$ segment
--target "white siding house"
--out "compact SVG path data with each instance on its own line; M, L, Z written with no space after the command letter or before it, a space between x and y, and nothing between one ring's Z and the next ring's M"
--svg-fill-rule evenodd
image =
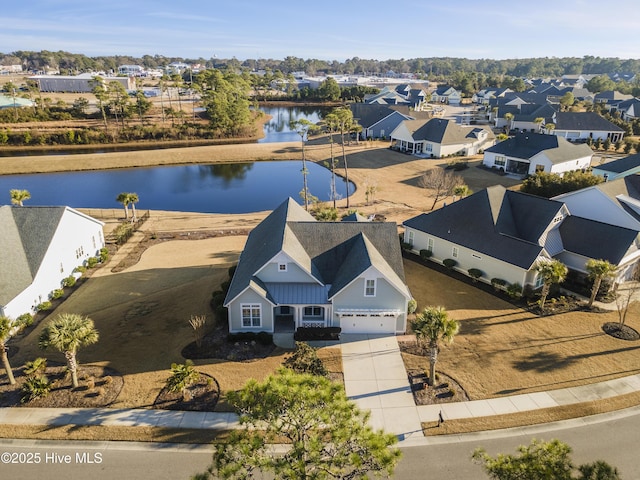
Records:
M21 314L34 312L37 305L48 299L51 292L62 287L62 280L72 274L75 267L83 265L89 257L95 257L104 246L103 223L68 207L18 207L2 206L0 210L0 223L2 227L0 234L0 264L4 265L0 273L0 314L14 319Z

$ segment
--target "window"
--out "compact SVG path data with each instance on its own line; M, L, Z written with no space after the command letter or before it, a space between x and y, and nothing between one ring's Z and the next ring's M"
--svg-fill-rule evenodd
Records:
M96 248L97 248L95 236L92 236L92 241L94 250Z
M408 243L412 245L414 244L414 232L410 230L408 233Z
M453 247L452 250L452 254L453 258L458 258L458 247Z
M60 264L60 273L64 273L64 266L62 262Z
M537 289L543 286L544 282L544 279L542 275L538 274L536 277L534 288Z
M248 327L248 328L261 326L261 304L241 304L242 320L242 327Z
M278 266L278 271L281 272L286 272L287 270L287 264L285 263L279 263Z
M424 148L425 152L431 153L433 149L432 144L430 143L426 143Z
M545 170L545 169L544 165L538 164L536 164L535 171L536 173L540 172L544 172Z
M433 253L434 243L434 242L433 238L428 238L427 245L427 250Z
M505 166L506 164L506 157L504 156L496 156L494 162L495 165L498 166Z
M367 297L375 297L376 293L376 280L374 279L366 279L365 282L365 291L364 295Z
M309 306L304 308L304 316L307 317L322 317L323 315L323 308L318 306Z

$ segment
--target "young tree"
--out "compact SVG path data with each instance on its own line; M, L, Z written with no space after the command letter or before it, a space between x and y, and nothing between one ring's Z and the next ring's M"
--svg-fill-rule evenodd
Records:
M305 142L308 138L309 132L313 131L314 127L313 123L306 119L301 119L290 122L290 128L300 135L301 140L302 162L303 186L302 195L305 208L308 212L310 200L310 194L307 180L308 170L306 166L305 146Z
M457 321L450 318L444 307L438 306L430 306L423 309L421 313L416 314L416 318L410 323L419 345L424 349L429 349L430 373L428 381L430 386L434 386L435 370L440 342L451 343L458 332L460 327Z
M45 349L52 347L63 353L67 361L68 368L71 374L73 387L78 388L78 379L77 375L78 365L76 355L79 348L96 343L99 337L99 332L95 329L93 320L78 314L64 313L59 315L45 326L39 338L39 347Z
M519 454L515 455L498 454L495 458L488 455L484 449L480 448L475 450L472 457L475 462L481 465L489 477L496 480L571 480L576 478L580 480L620 480L616 469L601 461L579 466L580 477L573 477L575 468L570 457L571 447L565 443L557 440L546 442L533 439L530 445L526 446L522 445L517 448Z
M636 297L640 291L640 264L636 264L633 269L628 282L617 288L615 301L619 319L620 328L625 324L628 311L630 304Z
M117 202L122 204L124 208L125 218L126 219L128 219L128 206L130 202L130 200L129 193L121 192L116 198Z
M543 313L548 294L552 285L562 283L565 279L569 269L561 262L557 260L550 260L542 260L538 261L535 267L538 274L542 279L543 283L541 292L540 305L540 309Z
M342 386L323 377L309 374L299 374L287 369L282 369L261 383L251 379L241 391L229 393L229 399L241 414L240 422L245 428L235 429L224 442L217 444L212 464L207 472L194 478L203 479L215 478L240 479L263 478L262 474L266 472L279 479L291 480L310 479L348 479L365 478L368 473L381 476L391 476L401 454L399 450L391 447L397 442L396 436L373 430L367 424L369 414L362 412L347 398ZM283 455L273 455L268 446L284 441L289 447Z
M103 80L101 76L94 76L91 82L93 86L92 91L93 94L96 98L103 119L105 131L106 132L108 131L107 118L105 109L105 105L108 101L109 97L108 92Z
M6 345L7 340L10 338L11 322L9 318L5 316L0 316L0 356L8 378L11 385L13 385L16 383L11 366L9 360Z
M29 200L31 197L29 190L11 189L10 192L11 203L22 207L24 201Z
M136 218L136 213L135 204L139 202L139 197L136 193L132 192L127 194L128 199L128 203L131 205L132 211L132 220L135 221L137 217Z
M614 276L616 272L617 267L606 260L598 259L591 259L586 262L586 268L589 278L593 280L593 284L589 301L588 306L590 308L592 307L603 280Z
M438 200L445 198L450 195L454 188L463 184L462 177L456 175L441 168L433 168L425 172L418 182L419 186L427 190L427 196L434 198L430 210L434 209Z

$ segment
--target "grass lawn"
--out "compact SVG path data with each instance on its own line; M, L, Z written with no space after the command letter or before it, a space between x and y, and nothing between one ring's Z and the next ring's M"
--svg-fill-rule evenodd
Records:
M604 322L617 321L617 311L603 313L577 312L538 317L490 294L409 260L405 260L405 271L408 285L420 308L429 305L443 305L453 318L460 321L461 328L452 345L441 347L437 369L455 378L473 400L562 388L603 381L640 372L640 343L618 340L603 333L601 327ZM627 319L627 324L640 331L640 304L634 303ZM420 356L408 359L418 365L426 360Z

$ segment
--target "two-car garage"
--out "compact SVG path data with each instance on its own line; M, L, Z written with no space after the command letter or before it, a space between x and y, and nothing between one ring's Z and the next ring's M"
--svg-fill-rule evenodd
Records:
M339 318L342 333L379 334L396 334L396 328L397 318L400 312L392 311L338 311L337 314Z

